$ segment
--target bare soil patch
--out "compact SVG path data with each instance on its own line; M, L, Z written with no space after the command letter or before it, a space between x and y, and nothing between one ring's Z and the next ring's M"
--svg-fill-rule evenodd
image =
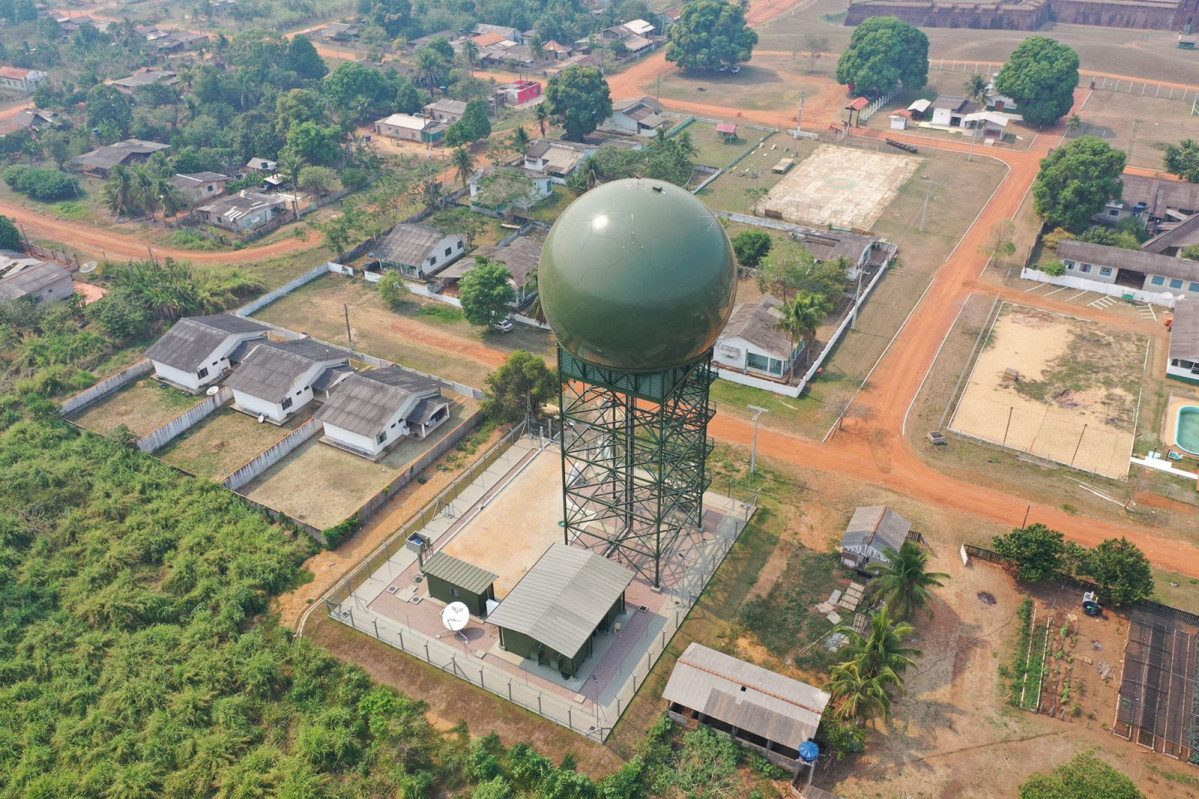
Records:
M272 446L309 418L311 413L299 413L282 426L260 423L248 415L226 409L214 413L155 455L162 460L200 477L216 479L227 475Z

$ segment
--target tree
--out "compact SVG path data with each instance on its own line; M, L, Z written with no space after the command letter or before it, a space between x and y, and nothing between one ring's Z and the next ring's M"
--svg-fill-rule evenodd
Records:
M870 570L876 575L870 586L877 598L883 600L896 619L904 619L917 610L928 610L931 599L930 587L940 587L950 575L927 571L930 555L915 542L905 541L897 551L889 548L884 551L889 563L875 566Z
M416 82L432 93L444 80L448 74L450 61L429 44L418 49L414 54L412 69L412 75Z
M468 322L477 326L486 327L499 322L510 313L510 304L515 301L515 291L510 284L511 273L502 263L494 262L484 256L478 256L476 260L476 266L464 275L459 283L459 292L463 313Z
M534 106L534 119L538 124L541 137L545 137L547 124L550 120L550 110L548 105L544 101Z
M850 660L858 664L862 673L869 677L880 677L896 686L899 690L903 690L901 675L909 667L915 665L914 658L923 654L920 650L902 645L904 641L916 632L910 623L895 620L886 606L878 611L872 613L868 636L864 637L850 629L849 646L846 651L850 654Z
M548 114L565 128L565 138L578 141L595 130L598 125L612 114L612 103L608 85L599 68L576 66L569 67L548 81L543 103L537 106L546 105Z
M1042 582L1052 579L1062 571L1062 559L1064 551L1064 538L1061 533L1051 529L1041 523L1034 523L1026 527L1013 529L1011 533L994 537L992 547L1000 555L1017 566L1017 575L1019 579L1031 582Z
M967 98L974 100L984 105L987 97L988 82L985 76L980 73L973 73L963 84L963 90L965 91Z
M1015 230L1014 223L1010 220L1001 220L992 226L986 241L978 246L979 252L998 262L1003 258L1009 257L1015 253L1015 245L1012 240Z
M807 291L800 291L791 302L785 303L781 309L782 317L777 324L777 328L790 335L793 341L803 341L803 356L809 360L813 357L813 349L817 330L827 316L833 309L833 305L825 295Z
M1066 122L1067 134L1074 137L1082 127L1084 123L1080 115L1076 113L1069 116Z
M510 137L510 145L516 153L523 155L528 149L531 141L527 131L522 125L518 125L513 131Z
M1125 167L1126 157L1124 152L1114 149L1103 140L1092 136L1083 136L1059 147L1041 161L1041 168L1033 187L1036 212L1049 227L1061 227L1076 234L1088 228L1092 216L1102 211L1106 203L1122 196L1120 177Z
M755 268L769 252L773 243L773 238L763 230L755 229L738 232L732 239L732 244L738 263L747 268Z
M337 184L336 172L326 167L316 166L307 166L300 170L298 177L298 188L316 194L318 198L323 196Z
M817 62L827 51L829 47L829 42L828 37L822 34L814 32L809 32L804 35L802 39L802 44L803 50L807 57L809 62L809 72L815 72Z
M1181 251L1181 257L1192 260L1199 261L1199 244L1192 244Z
M473 100L468 103L462 117L448 128L445 135L445 145L453 147L487 138L491 133L491 125L488 117L486 104L480 100Z
M296 34L288 45L287 62L287 67L305 79L320 79L328 72L328 68L309 38L302 34Z
M1119 770L1101 761L1091 751L1079 755L1048 773L1036 773L1019 788L1019 799L1111 799L1145 799L1132 781Z
M421 183L418 189L418 199L423 208L432 211L439 209L444 205L446 193L444 185L436 178L429 178Z
M288 132L286 148L312 164L329 165L336 161L342 153L342 143L344 135L342 129L336 125L320 125L310 120L292 126Z
M866 721L878 716L886 720L889 716L891 705L891 698L886 689L886 681L878 676L870 677L863 674L859 663L851 661L833 666L830 672L830 678L825 687L833 697L836 707L835 716L841 720L850 719Z
M995 79L995 92L1013 98L1025 122L1039 126L1052 125L1069 112L1073 104L1073 93L1079 82L1079 57L1073 49L1047 37L1030 35L1015 49Z
M13 220L5 216L0 216L0 248L20 252L24 250L24 248L19 231Z
M293 149L286 148L280 152L276 165L278 172L290 183L293 190L292 195L294 217L299 220L298 201L296 193L299 183L300 172L307 166L306 160Z
M487 396L481 408L487 417L501 424L514 423L531 415L537 415L542 405L556 399L558 392L558 379L556 370L548 367L542 357L518 349L511 354L501 366L486 377Z
M917 28L894 17L871 17L862 22L855 30L847 47L842 53L837 66L836 76L839 83L849 86L852 92L874 96L888 93L901 85L908 90L918 90L927 83L928 61L928 37Z
M469 150L463 146L459 146L453 152L450 161L451 165L455 170L457 175L462 182L463 188L467 187L469 179L475 168L475 161Z
M99 84L88 91L87 102L88 126L98 127L106 123L114 127L121 138L128 137L132 124L133 116L131 99L109 85Z
M748 26L745 16L746 5L728 0L691 0L683 5L680 19L668 32L664 58L684 69L710 70L749 61L754 47L758 41L758 34Z
M408 296L408 289L399 272L392 270L388 270L377 283L381 298L390 309L395 310L404 305Z
M1080 570L1098 585L1101 599L1118 606L1132 604L1150 596L1153 592L1154 582L1150 565L1142 551L1133 543L1124 538L1106 540L1085 555Z
M793 294L803 287L805 278L815 266L815 260L811 253L801 244L792 239L788 238L774 243L765 257L760 261L756 274L757 285L761 291L768 293L787 303Z
M1199 183L1199 141L1188 138L1183 140L1177 145L1167 145L1164 160L1164 165L1166 170L1192 183Z
M479 63L480 51L478 44L471 39L467 39L462 43L461 56L462 60L467 68L468 74L473 75L475 66Z

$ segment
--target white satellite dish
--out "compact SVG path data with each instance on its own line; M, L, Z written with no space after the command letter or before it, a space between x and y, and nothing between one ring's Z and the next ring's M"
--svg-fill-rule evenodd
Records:
M452 632L457 632L463 629L469 621L470 614L469 609L463 602L453 602L446 606L442 614L443 625Z
M98 266L97 262L93 260L94 261L88 261L81 265L79 271L82 273L90 273L96 270L97 266Z
M220 390L220 386L214 385L208 388L206 392L207 395L210 396L216 395Z

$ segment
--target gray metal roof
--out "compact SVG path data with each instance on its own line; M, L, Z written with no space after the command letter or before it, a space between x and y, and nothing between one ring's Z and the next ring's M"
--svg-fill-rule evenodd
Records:
M377 371L390 373L377 380L373 372L354 374L342 380L316 416L320 421L364 436L375 437L397 413L407 412L410 416L422 398L439 395L440 389L436 381L390 368Z
M740 337L760 349L783 360L788 360L795 346L787 335L776 327L782 317L779 308L783 305L778 299L770 296L763 296L758 302L737 304L720 338Z
M1133 206L1140 202L1147 203L1150 218L1165 218L1167 209L1173 209L1191 212L1199 211L1199 184L1176 180L1146 177L1125 174L1120 177L1123 185L1122 199L1125 204Z
M1060 242L1057 253L1059 259L1129 270L1148 275L1158 275L1192 281L1199 281L1199 262L1195 261L1137 250L1133 250L1068 239Z
M1195 213L1142 244L1142 249L1147 252L1161 254L1167 249L1184 249L1193 244L1199 243L1199 213Z
M1199 359L1199 300L1188 299L1177 303L1173 311L1173 321L1170 333L1169 359L1177 359L1194 360Z
M446 236L424 223L402 223L396 225L376 251L376 255L382 262L412 266L421 266L425 264L434 246Z
M632 581L634 575L629 570L593 552L555 542L529 570L488 617L488 621L500 627L527 635L555 651L572 657L584 646L604 616Z
M521 235L505 246L479 248L475 255L484 255L495 261L503 263L508 269L511 275L511 282L516 289L524 286L529 280L532 273L538 268L543 244L541 240ZM472 259L466 271L473 269L475 265ZM442 277L448 277L448 269L442 273Z
M86 168L97 169L109 169L116 165L125 163L129 159L135 156L147 156L162 150L168 149L171 145L135 139L129 139L115 144L101 147L72 159L73 162L80 164Z
M56 263L45 262L22 268L18 271L0 280L0 298L9 299L16 299L36 293L61 281L71 282L71 277L68 271Z
M788 747L795 749L815 735L821 716L831 697L828 692L692 642L678 660L663 692L665 699Z
M304 358L311 361L318 362L336 361L340 360L347 361L354 356L352 351L345 349L331 346L310 338L303 338L294 340L265 342L264 346Z
M331 365L338 360L345 360L347 353L322 345L329 353L329 357L309 357L279 346L283 344L305 343L301 342L266 342L255 346L225 383L228 388L271 402L280 402L292 388L297 380L311 369L314 365L323 363Z
M792 230L791 237L800 243L819 261L831 261L838 257L846 257L854 266L858 263L864 252L878 240L874 237L847 232L806 229Z
M407 420L410 424L419 425L426 424L437 411L438 409L449 406L449 401L441 397L441 395L422 398L408 415Z
M214 214L232 221L240 218L259 209L271 209L282 206L286 206L287 200L279 196L244 190L238 194L222 196L204 205L197 207L198 211Z
M912 524L886 506L867 506L857 508L847 526L842 542L843 549L875 559L885 561L881 556L884 550L891 549L898 551L907 539Z
M484 594L498 579L498 575L452 556L444 552L436 552L425 561L422 571L427 575L439 578L470 593L478 595Z
M199 172L197 173L176 173L171 179L171 184L182 190L191 189L196 188L210 182L227 182L233 179L230 176L219 173L211 172Z
M251 335L265 336L271 328L253 320L233 315L222 314L181 319L146 351L146 358L185 371L194 371L206 363L212 353L216 350L232 335L244 336Z

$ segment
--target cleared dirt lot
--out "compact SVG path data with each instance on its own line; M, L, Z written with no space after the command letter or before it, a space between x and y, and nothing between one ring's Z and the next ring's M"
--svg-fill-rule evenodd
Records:
M325 529L347 518L368 499L408 468L412 463L454 430L478 407L476 402L455 396L449 420L426 439L407 438L377 464L321 442L316 436L246 486L242 493L254 500L316 527Z
M86 408L82 412L70 418L72 422L106 436L123 424L141 437L199 403L202 399L167 386L148 377L139 380Z
M1003 305L976 363L950 426L951 430L1116 479L1127 475L1145 359L1145 339L1081 320L1023 306Z

